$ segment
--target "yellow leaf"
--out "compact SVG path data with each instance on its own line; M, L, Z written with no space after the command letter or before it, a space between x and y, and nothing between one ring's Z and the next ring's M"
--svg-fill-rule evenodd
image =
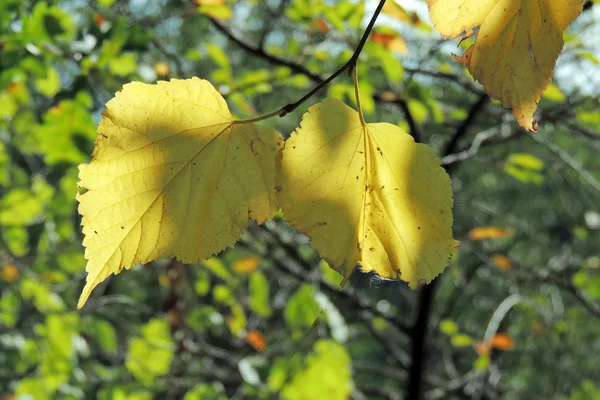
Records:
M154 64L154 68L155 72L158 77L165 77L169 75L170 71L170 67L168 63L163 61L161 61Z
M429 282L444 269L457 244L452 238L452 194L449 177L440 166L440 161L426 145L414 143L413 138L394 125L382 123L362 125L358 113L340 101L330 99L312 107L303 118L301 126L286 142L277 176L278 196L284 215L291 225L311 238L313 245L332 268L348 276L359 262L363 271L374 271L385 278L400 278L414 287L419 283Z
M138 263L145 263L160 258L175 258L189 263L204 259L234 243L251 220L262 222L273 217L278 208L275 195L275 157L282 144L282 137L275 130L235 122L224 100L209 82L195 78L187 80L173 80L152 85L136 82L128 84L108 103L99 126L92 162L80 166L79 211L82 217L88 276L77 307L82 307L93 288L111 274L115 274Z
M467 67L476 80L482 83L487 93L507 107L511 108L519 124L529 131L535 131L538 125L533 119L533 115L545 89L550 82L555 63L563 45L563 32L582 10L583 0L530 1L526 0L427 0L432 23L438 32L447 37L456 37L467 31L479 26L476 42L457 60Z
M412 23L412 18L410 14L401 6L397 2L393 0L388 0L385 4L382 10L382 12L400 21L408 23Z
M248 273L252 272L257 269L257 268L260 263L261 259L260 257L250 257L246 258L240 259L235 262L233 266L233 270L237 273Z
M226 3L226 0L195 0L195 4L198 5L207 5L211 6L218 5L222 5Z
M232 16L232 11L230 7L226 4L222 4L208 5L203 4L199 6L198 11L202 14L206 15L212 18L220 20L229 20Z

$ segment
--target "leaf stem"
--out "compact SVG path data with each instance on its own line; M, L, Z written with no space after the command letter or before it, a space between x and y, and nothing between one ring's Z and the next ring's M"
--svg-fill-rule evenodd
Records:
M387 0L380 0L378 5L361 38L359 43L350 59L341 67L325 80L317 85L309 92L296 102L288 104L276 111L259 117L245 120L240 120L233 122L236 124L240 124L256 122L268 119L276 116L283 117L292 112L316 93L322 89L344 72L349 69L352 71L356 66L359 57L365 45L377 19Z
M365 126L366 124L363 113L360 101L359 83L358 80L358 67L356 64L352 69L351 71L353 78L355 94L357 105L357 107L361 123L361 125Z

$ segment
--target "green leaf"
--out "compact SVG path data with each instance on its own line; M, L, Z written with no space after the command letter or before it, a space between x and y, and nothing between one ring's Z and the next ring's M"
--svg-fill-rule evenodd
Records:
M147 385L151 384L155 379L164 375L169 371L173 357L173 344L170 333L170 328L167 321L159 319L151 319L142 329L141 336L132 338L129 343L125 364L128 370L134 375L136 379Z
M469 335L465 334L457 334L451 337L451 344L455 347L461 348L470 346L473 344L473 340Z
M473 365L473 369L477 371L483 371L487 370L490 365L491 361L489 356L487 355L483 355L479 357L474 361Z
M249 282L249 306L256 314L264 318L270 317L272 311L270 306L269 285L267 278L259 271L255 271L250 275Z
M312 287L304 283L288 301L284 311L284 315L287 325L295 331L293 333L296 337L298 334L302 335L302 330L306 327L311 326L319 314L319 309L318 305L314 300Z
M5 194L0 201L0 224L4 226L21 226L26 225L32 222L42 213L44 205L41 199L37 198L34 194L27 190L23 189L15 189Z
M206 384L199 384L195 386L186 393L183 400L203 400L207 399L214 400L226 400L227 398L224 393L224 389L221 383L219 381L218 383Z
M85 319L84 329L101 348L108 354L116 354L117 348L117 336L114 327L107 321L103 319L92 317Z
M0 324L5 326L9 328L13 328L18 320L21 309L21 301L19 295L14 291L5 289L0 298Z
M343 346L331 340L321 340L315 343L313 353L305 358L305 368L295 373L290 383L285 386L281 393L283 400L290 400L320 399L335 400L347 400L350 396L352 389L352 385L350 357Z
M440 322L440 331L445 334L449 336L453 336L459 332L459 328L458 327L454 321L449 319L445 319Z

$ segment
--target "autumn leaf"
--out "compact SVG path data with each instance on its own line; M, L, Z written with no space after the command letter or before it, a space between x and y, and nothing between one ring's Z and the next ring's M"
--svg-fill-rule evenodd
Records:
M506 334L500 333L498 333L494 335L490 341L490 346L496 349L505 350L509 350L513 348L514 344L512 339Z
M399 4L395 0L390 0L385 3L383 7L382 12L400 21L407 23L412 23L413 19L409 13Z
M582 10L583 0L530 1L522 0L427 0L431 20L436 30L446 37L456 37L479 26L475 43L461 56L456 59L468 68L474 78L480 82L491 97L500 101L507 107L511 108L519 124L529 131L537 131L537 122L533 120L533 115L545 89L550 82L555 63L563 45L563 32Z
M507 257L501 254L495 254L493 255L492 255L491 259L494 265L495 265L499 268L504 270L508 270L512 268L513 264L511 260Z
M314 23L314 25L318 28L321 33L325 33L329 32L330 29L327 23L324 19L325 18L317 18Z
M14 282L18 279L20 274L18 269L14 264L10 263L5 263L0 271L0 278L5 281L10 282Z
M246 338L246 342L257 351L262 351L267 347L267 343L265 338L263 334L259 331L255 330L252 330L247 333Z
M474 240L494 239L504 237L510 236L514 235L514 230L510 228L506 228L491 226L483 226L471 230L468 235L469 239Z
M275 158L283 139L273 129L235 122L224 100L208 81L194 78L187 80L173 80L152 85L136 82L128 84L108 103L99 126L92 162L80 166L80 193L77 197L82 221L87 262L87 281L77 307L82 307L93 288L111 274L115 274L138 263L145 263L160 258L175 258L189 263L204 259L234 243L251 220L262 222L271 218L277 210L275 194Z
M261 261L261 257L249 257L247 258L243 258L238 260L234 263L232 268L235 272L240 274L245 273L249 273L255 271L258 267Z
M400 35L393 33L376 32L371 35L370 39L375 42L380 44L390 50L402 54L407 54L407 43Z
M486 356L489 355L490 351L490 344L486 342L480 341L476 341L474 345L474 348L477 353L482 356Z
M278 196L283 213L291 225L311 238L313 245L332 268L348 277L358 262L364 271L374 271L385 278L400 278L414 287L419 283L429 282L444 269L457 244L452 238L452 194L449 177L440 166L440 161L428 146L414 143L413 138L394 125L382 123L362 125L358 113L338 100L330 99L310 108L303 118L301 125L286 143L277 177Z

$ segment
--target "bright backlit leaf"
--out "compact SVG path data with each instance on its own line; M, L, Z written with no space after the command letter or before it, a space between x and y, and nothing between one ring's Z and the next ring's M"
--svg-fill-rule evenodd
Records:
M237 123L233 119L224 100L208 81L194 78L189 80L173 80L152 85L136 82L129 84L110 101L100 123L92 162L80 167L79 211L82 217L88 277L78 305L82 307L93 288L111 274L115 274L138 263L144 263L160 258L175 258L189 263L204 259L234 243L250 221L264 222L272 217L277 210L275 194L275 157L282 143L282 137L272 129Z
M452 194L449 177L441 167L439 160L428 146L414 143L413 138L394 125L383 123L363 125L357 112L338 100L326 100L310 109L303 119L301 125L286 143L277 177L279 201L285 217L291 225L311 238L314 247L332 268L347 276L359 262L363 271L374 271L383 277L401 279L416 287L418 283L429 282L444 269L457 244L452 238Z
M536 107L551 79L556 60L563 46L563 32L582 10L583 0L530 1L518 0L427 0L432 23L437 31L446 37L456 37L466 32L467 37L473 34L474 29L478 28L476 41L457 60L468 68L474 78L480 82L491 97L500 101L507 107L511 108L519 124L529 131L537 131L537 124L533 117Z

